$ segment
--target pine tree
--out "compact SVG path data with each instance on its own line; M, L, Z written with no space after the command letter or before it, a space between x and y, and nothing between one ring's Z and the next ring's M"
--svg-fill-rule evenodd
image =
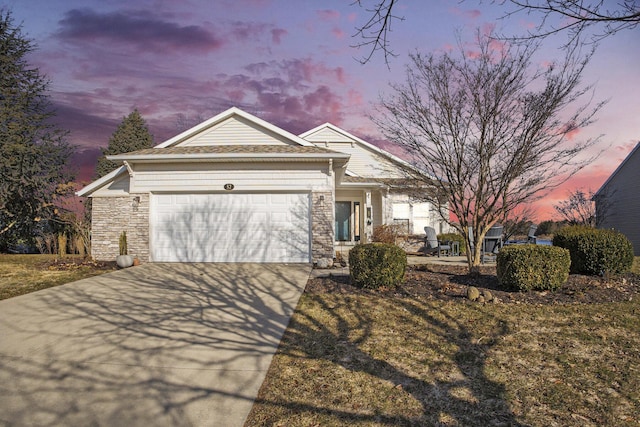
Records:
M107 148L102 150L102 156L98 159L98 163L96 169L96 174L98 178L107 174L120 166L120 164L106 159L105 155L114 155L144 149L153 147L153 137L150 133L146 123L137 109L134 109L134 111L124 118L110 138L109 143Z
M73 179L67 165L75 148L66 141L67 132L59 128L52 120L55 114L47 92L49 81L37 68L29 65L25 57L35 49L31 41L22 34L20 26L14 26L10 11L0 9L0 251L5 251L13 244L20 242L31 243L38 224L54 215L53 199L58 186Z

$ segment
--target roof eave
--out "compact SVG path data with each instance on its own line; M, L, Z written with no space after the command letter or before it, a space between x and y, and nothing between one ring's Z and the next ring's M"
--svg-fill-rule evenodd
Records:
M591 199L593 201L603 193L606 187L613 178L623 167L634 154L638 150L640 149L640 143L639 141L631 151L625 158L611 174L598 190L596 191Z
M129 155L125 154L119 155L106 156L107 160L118 161L124 161L142 163L163 163L176 161L179 162L213 162L244 161L248 162L270 160L278 160L292 162L297 161L336 160L346 162L350 159L350 155L342 153L261 153L194 153L192 154L153 154Z
M113 181L116 177L123 173L127 171L127 167L124 165L104 176L84 187L76 192L76 196L85 197Z

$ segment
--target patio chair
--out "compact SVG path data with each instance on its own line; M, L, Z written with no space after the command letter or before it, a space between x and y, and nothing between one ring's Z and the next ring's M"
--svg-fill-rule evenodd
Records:
M437 233L433 227L426 226L424 228L426 236L425 237L425 244L424 246L425 254L428 253L437 252L438 257L440 257L442 251L446 251L449 256L451 253L451 246L449 242L444 243L444 244L437 239Z
M533 244L537 244L537 239L535 235L537 229L537 225L533 224L532 224L529 229L529 230L527 238L527 243Z
M484 263L486 259L491 258L495 258L499 250L503 245L502 236L503 238L503 226L499 225L495 225L489 229L486 234L483 241L482 253L482 257L481 262Z

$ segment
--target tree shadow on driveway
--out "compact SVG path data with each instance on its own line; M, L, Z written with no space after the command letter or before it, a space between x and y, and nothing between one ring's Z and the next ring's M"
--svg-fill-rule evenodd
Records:
M298 264L148 264L0 302L0 425L238 425L243 423L309 275L310 266Z

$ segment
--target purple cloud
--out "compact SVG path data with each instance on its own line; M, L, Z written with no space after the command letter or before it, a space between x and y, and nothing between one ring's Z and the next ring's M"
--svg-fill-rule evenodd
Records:
M254 22L244 22L236 21L231 24L231 28L230 33L237 39L241 41L252 40L259 40L267 31L271 27L267 24Z
M179 50L203 52L215 50L222 46L222 41L210 31L196 25L182 26L175 23L153 17L150 13L146 12L129 13L117 12L101 14L89 9L74 9L67 12L64 19L59 22L62 28L57 34L62 39L74 42L95 41L101 40L133 45L140 50L149 50L160 52Z
M283 37L287 35L288 35L288 31L284 29L278 28L276 28L271 30L272 40L273 43L279 45L281 42Z

